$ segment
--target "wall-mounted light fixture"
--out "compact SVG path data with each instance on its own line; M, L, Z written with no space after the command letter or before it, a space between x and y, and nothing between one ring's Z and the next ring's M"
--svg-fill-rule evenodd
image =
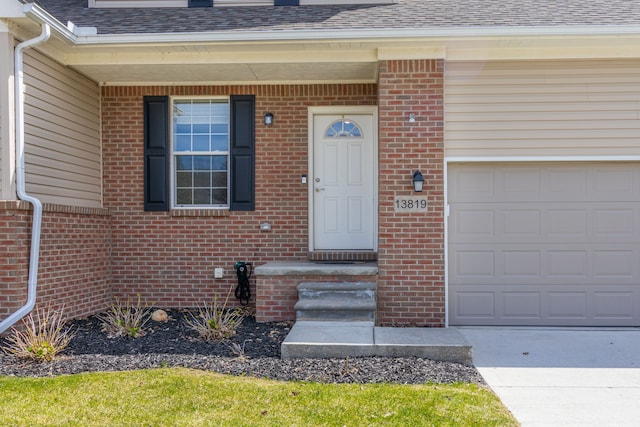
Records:
M264 115L264 122L265 126L272 126L273 124L274 119L274 115L270 112L269 112Z
M412 180L415 193L416 192L422 192L423 190L424 180L423 176L419 170L417 170L413 175L413 180Z
M261 223L259 227L261 232L267 232L271 231L271 224L266 222L265 223Z
M414 123L416 122L416 118L415 113L409 113L408 120L409 123Z

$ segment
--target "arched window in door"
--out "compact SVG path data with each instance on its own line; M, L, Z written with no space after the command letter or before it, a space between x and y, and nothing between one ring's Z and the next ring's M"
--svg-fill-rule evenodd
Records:
M342 119L334 121L327 129L325 133L325 138L362 138L362 132L359 126L352 121L348 119L342 118Z

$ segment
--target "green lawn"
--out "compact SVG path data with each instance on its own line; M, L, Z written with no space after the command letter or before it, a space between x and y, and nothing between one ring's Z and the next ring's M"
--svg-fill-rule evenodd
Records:
M474 425L507 426L518 424L491 391L475 385L463 384L452 385L334 384L287 382L228 376L189 369L170 368L110 373L93 373L45 378L0 377L0 425L7 426L277 426L387 426Z

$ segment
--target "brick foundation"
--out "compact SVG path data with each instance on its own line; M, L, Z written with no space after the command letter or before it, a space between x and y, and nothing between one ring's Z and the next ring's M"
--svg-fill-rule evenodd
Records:
M45 204L43 210L40 250L36 309L48 307L55 309L64 308L66 316L73 318L86 316L106 309L111 302L110 263L110 217L105 209L75 208ZM0 235L4 236L0 249L0 318L4 319L26 303L31 235L32 209L28 203L15 201L0 201Z

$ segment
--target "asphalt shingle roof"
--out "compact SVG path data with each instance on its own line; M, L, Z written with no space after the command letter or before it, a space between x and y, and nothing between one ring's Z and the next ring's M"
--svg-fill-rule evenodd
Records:
M640 25L640 1L636 0L400 0L394 4L267 7L177 8L100 9L87 7L87 0L38 0L38 3L61 22L71 21L78 26L97 27L100 34L230 31L327 30L366 29L403 29L457 27L505 27L617 25Z

